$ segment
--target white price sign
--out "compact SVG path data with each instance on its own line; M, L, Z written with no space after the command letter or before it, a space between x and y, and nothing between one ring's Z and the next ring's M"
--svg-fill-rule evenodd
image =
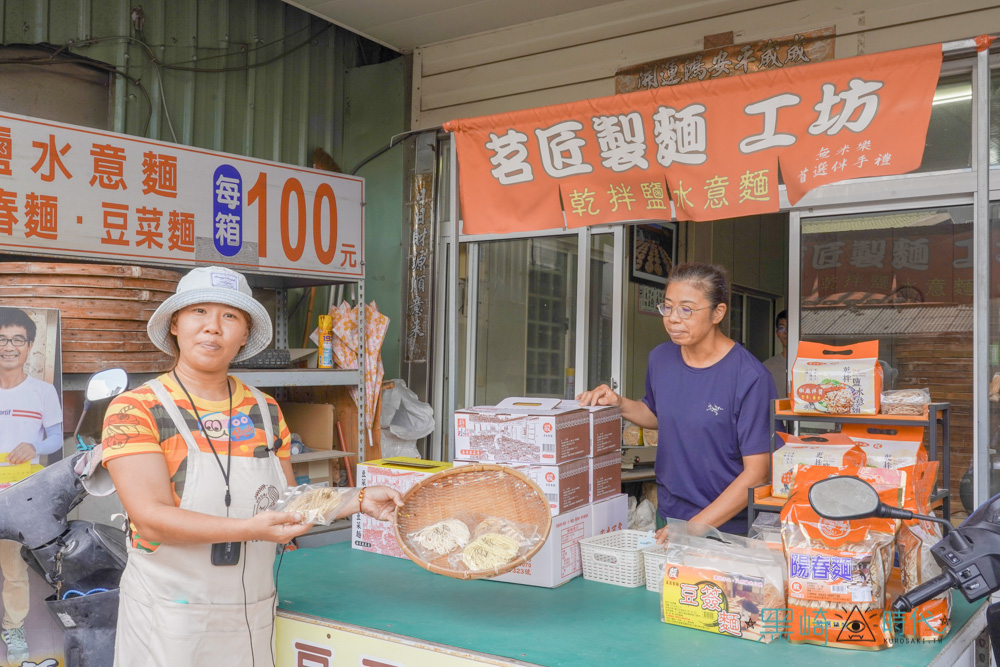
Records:
M35 254L70 255L88 259L145 260L165 265L217 264L275 274L362 277L364 179L9 114L0 114L0 248Z

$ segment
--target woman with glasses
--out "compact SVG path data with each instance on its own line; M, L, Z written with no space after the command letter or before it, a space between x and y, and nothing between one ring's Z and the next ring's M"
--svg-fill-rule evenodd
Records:
M726 272L722 267L690 262L674 268L667 281L665 300L659 307L669 339L650 352L646 381L646 396L641 400L625 399L605 384L577 396L582 405L619 405L624 418L644 428L659 429L655 473L658 486L658 542L667 539L666 518L704 523L731 533L745 533L748 488L767 482L769 455L769 406L776 396L770 374L754 356L723 333L720 327L727 314L730 293Z
M788 324L787 311L783 310L775 317L775 330L782 347L781 351L765 361L764 366L771 373L779 398L787 398L787 347L788 337L787 328Z

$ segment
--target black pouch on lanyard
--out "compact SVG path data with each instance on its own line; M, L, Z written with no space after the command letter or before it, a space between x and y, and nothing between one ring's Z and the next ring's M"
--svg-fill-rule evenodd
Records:
M227 542L225 543L213 543L211 553L211 561L214 566L228 566L237 565L240 559L241 547L241 542Z

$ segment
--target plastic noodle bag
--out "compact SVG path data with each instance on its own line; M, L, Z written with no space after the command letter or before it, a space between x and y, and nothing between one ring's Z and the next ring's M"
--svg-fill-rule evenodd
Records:
M793 411L797 413L816 414L875 414L879 412L882 387L882 369L878 361L878 341L870 341L843 347L826 346L817 342L799 342L796 358L792 368L792 388L790 395Z
M777 638L781 631L767 632L766 622L768 613L782 611L785 606L785 563L783 555L758 541L714 531L704 538L700 529L689 530L690 526L684 521L670 521L661 594L661 620L667 623L768 643Z
M904 389L884 391L881 395L881 413L886 414L922 415L926 406L930 404L931 400L929 388L921 389Z
M293 512L300 512L303 518L302 523L309 523L319 525L329 525L334 521L344 508L354 501L360 489L347 487L343 488L333 487L316 484L305 484L288 488L272 508L276 511Z
M781 534L781 528L780 515L775 512L762 512L756 516L747 536L748 539L761 541L765 543L769 549L783 553L783 546Z
M779 498L787 498L797 473L798 466L803 464L835 467L854 466L864 466L866 462L866 453L845 435L836 433L798 437L784 433L777 433L785 444L772 454L772 496Z
M931 548L944 537L940 524L913 519L903 521L897 539L903 591L907 592L930 579L941 574L941 569L932 555ZM938 641L949 632L952 606L952 590L949 591L920 605L902 617L902 632L907 638L925 641ZM929 506L938 464L934 462L917 464L907 469L908 479L904 508L920 514L934 515Z
M451 568L459 570L465 569L471 572L480 572L492 570L496 574L502 573L510 562L525 554L541 539L535 526L519 523L503 517L478 513L470 513L462 517L469 528L471 539L460 549L451 552L447 557L447 562Z
M791 612L789 640L794 643L807 643L864 650L879 650L893 646L893 627L885 613L888 603L886 588L893 562L893 547L897 524L897 520L875 518L847 521L836 521L819 517L808 503L808 491L813 483L837 475L857 476L869 482L878 492L882 501L894 507L900 506L905 475L903 471L860 467L800 466L791 495L781 513L782 533L788 565L788 607Z
M918 426L873 426L861 424L843 424L841 434L846 435L854 442L863 449L867 457L865 465L878 468L904 468L928 461L928 455L922 444L925 428Z

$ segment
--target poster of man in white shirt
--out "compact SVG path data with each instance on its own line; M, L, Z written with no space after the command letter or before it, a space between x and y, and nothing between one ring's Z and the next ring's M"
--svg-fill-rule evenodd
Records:
M61 357L59 347L59 311L50 309L24 309L0 306L0 490L29 476L46 464L61 459L63 440L61 393ZM0 540L0 566L3 614L0 637L6 648L6 663L18 665L45 652L47 658L54 649L61 653L50 630L50 618L40 618L38 623L28 622L32 631L26 634L26 625L31 609L30 588L38 588L36 597L40 603L50 592L37 575L33 575L20 555L20 543ZM42 603L32 617L48 615ZM28 638L34 640L29 651Z

